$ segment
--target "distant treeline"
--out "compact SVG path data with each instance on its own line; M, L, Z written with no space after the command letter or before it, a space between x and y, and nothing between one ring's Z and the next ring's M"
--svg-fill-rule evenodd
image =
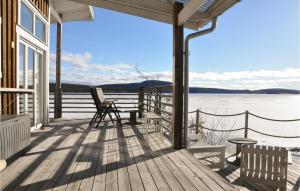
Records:
M270 89L250 90L234 90L226 89L212 88L190 87L190 93L212 93L233 94L300 94L299 90L286 89L274 88ZM99 87L109 90L114 90L120 92L135 92L142 87L164 86L170 86L173 84L170 82L155 80L148 80L150 81L145 81L138 83L115 84L109 84L96 86ZM65 92L88 92L90 91L90 87L96 87L94 86L85 85L73 84L64 84L63 82L62 87L62 91ZM55 88L55 83L51 83L50 82L49 87L50 92L54 92Z

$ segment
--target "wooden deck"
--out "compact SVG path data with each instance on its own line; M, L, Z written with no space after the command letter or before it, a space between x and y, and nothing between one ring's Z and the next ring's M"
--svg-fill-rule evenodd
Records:
M269 190L266 187L257 185L254 187L250 185L245 184L241 187L239 178L240 174L240 170L239 166L232 165L231 163L226 163L225 168L223 169L212 169L214 170L221 176L230 182L235 186L244 191L253 190L260 190L258 191L265 190ZM293 163L288 165L288 174L287 191L300 191L300 163L299 159L293 158ZM209 158L200 160L200 161L208 166L210 166L219 160L215 157L212 158ZM227 158L231 155L227 154ZM201 154L199 156L201 159Z
M193 157L186 150L174 150L166 143L160 140L160 136L153 132L147 135L142 134L141 129L142 125L138 126L125 125L121 128L106 122L98 129L88 128L88 120L58 120L51 123L51 125L43 130L32 133L32 145L31 150L8 166L4 171L0 173L0 188L7 191L18 190L71 190L69 191L79 190L157 190L237 190L230 183Z

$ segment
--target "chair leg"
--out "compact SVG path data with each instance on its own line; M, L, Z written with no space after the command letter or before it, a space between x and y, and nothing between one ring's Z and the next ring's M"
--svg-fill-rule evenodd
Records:
M113 117L112 119L111 113L108 113L109 116L111 121L112 121L113 125L114 124Z
M95 128L98 128L99 125L102 120L105 119L106 113L103 113L99 118L99 120Z
M119 112L114 112L115 115L119 124L122 126L121 120Z
M98 112L96 112L93 117L89 124L89 126L93 123L98 116Z

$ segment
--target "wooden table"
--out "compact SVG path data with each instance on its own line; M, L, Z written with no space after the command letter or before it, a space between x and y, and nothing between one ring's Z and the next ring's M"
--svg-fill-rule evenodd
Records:
M133 124L137 124L136 115L137 117L136 113L140 111L138 110L131 110L129 111L130 115L130 122Z
M146 126L147 134L149 134L149 124L151 120L153 120L156 126L156 131L160 129L159 128L160 126L161 136L161 140L163 136L163 129L161 125L161 121L162 117L159 115L152 112L147 112L143 114L143 116L146 122Z
M235 165L240 165L240 159L239 155L241 151L241 145L248 144L256 144L257 142L256 140L247 138L230 138L232 139L228 139L228 142L235 144L236 144L236 150L235 157L233 160L232 157L230 157L226 160L229 162Z
M126 124L133 124L134 125L139 124L141 123L137 122L137 113L140 111L138 110L128 110L124 112L128 112L130 115L129 122L124 123Z

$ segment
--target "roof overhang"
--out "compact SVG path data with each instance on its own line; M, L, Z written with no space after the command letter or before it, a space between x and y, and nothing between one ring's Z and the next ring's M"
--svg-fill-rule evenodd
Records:
M94 16L93 10L91 6L84 4L67 0L52 0L50 1L51 19L51 23L59 22L60 23L64 22L81 21L92 21Z
M222 14L223 13L239 1L240 0L69 0L71 1L84 4L116 11L127 14L141 17L157 21L166 23L173 24L173 3L177 1L183 3L185 6L180 20L180 24L184 24L185 28L197 30L209 22L214 18Z

